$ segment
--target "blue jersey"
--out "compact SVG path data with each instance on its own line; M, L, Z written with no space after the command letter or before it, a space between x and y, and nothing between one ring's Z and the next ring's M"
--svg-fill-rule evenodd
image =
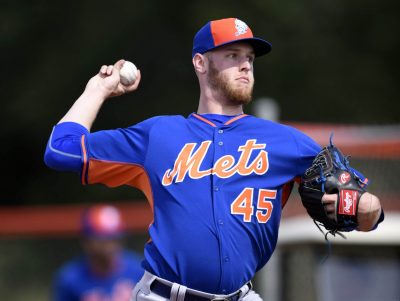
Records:
M126 301L130 300L131 293L134 286L140 279L144 272L140 266L141 258L134 254L129 252L122 252L118 258L113 272L106 276L99 276L93 273L89 266L88 259L84 256L76 259L64 265L58 272L55 279L53 291L53 301L104 301L117 300Z
M180 116L161 116L152 118L128 128L87 133L82 128L80 155L70 160L72 165L80 163L82 181L86 184L102 183L111 187L127 185L141 189L147 197L155 217L149 229L150 240L145 247L144 269L168 280L182 284L191 288L212 293L226 294L236 290L254 276L255 272L265 265L275 249L282 208L291 190L294 179L302 175L321 148L312 139L291 127L243 114L236 116L225 116L209 114L201 115L193 113L187 118ZM52 165L51 152L51 140L48 147L48 165ZM57 127L62 128L61 124L55 128L53 135L57 136Z

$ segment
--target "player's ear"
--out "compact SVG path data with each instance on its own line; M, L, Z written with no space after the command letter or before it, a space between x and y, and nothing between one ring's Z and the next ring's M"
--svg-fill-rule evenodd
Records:
M192 62L196 73L200 73L203 74L205 73L207 68L207 64L206 60L207 60L206 56L198 53L193 57Z

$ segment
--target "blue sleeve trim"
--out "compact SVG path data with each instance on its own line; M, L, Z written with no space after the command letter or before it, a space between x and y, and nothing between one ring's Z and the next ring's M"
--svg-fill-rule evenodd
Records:
M52 146L53 142L53 136L55 128L54 126L51 134L49 140L48 146L50 150L51 151L63 156L67 156L68 157L81 159L81 155L79 154L69 153L59 150L58 150Z
M66 122L58 124L54 127L50 136L46 149L44 157L45 164L50 168L61 171L68 171L81 172L83 162L82 160L81 137L90 133L86 128L79 124L74 122Z

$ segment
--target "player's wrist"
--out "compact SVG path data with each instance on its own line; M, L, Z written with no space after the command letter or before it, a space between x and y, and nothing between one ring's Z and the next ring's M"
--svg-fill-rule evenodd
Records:
M82 95L82 98L98 103L102 104L107 98L109 98L112 92L108 89L100 84L99 84L94 87L88 85L84 91Z
M83 93L84 96L88 96L88 98L94 99L98 101L104 101L109 98L113 96L112 95L118 84L111 81L106 81L106 79L102 78L101 79L99 75L96 75L88 81L88 82Z

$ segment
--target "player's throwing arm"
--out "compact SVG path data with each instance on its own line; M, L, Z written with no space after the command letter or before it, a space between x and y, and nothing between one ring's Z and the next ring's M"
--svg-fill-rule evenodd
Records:
M91 78L88 82L84 91L67 113L59 122L75 122L80 124L89 130L90 130L100 108L105 100L111 97L118 96L134 91L138 88L141 78L140 70L125 67L125 63L133 64L124 60L119 60L113 65L103 65L100 69L99 73ZM120 75L121 68L123 73Z

